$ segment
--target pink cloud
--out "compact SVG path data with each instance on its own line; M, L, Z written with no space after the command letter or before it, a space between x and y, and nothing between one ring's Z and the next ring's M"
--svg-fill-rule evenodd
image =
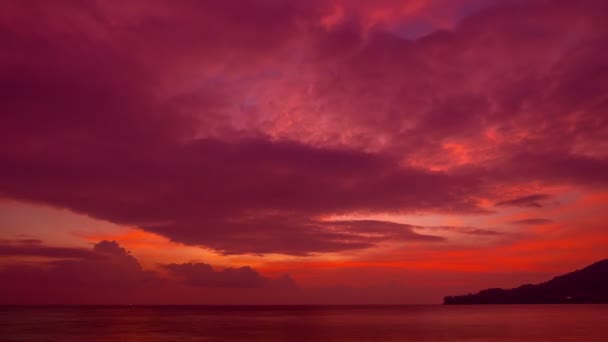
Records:
M133 225L183 243L208 247L224 253L280 253L298 255L369 248L388 240L431 243L440 240L403 227L383 229L378 240L364 238L378 230L378 223L338 228L320 220L326 215L356 213L489 214L485 202L510 204L512 188L524 189L512 198L529 195L528 188L558 186L604 189L608 184L608 138L606 57L605 1L576 1L499 2L475 12L478 2L423 1L410 10L393 1L344 3L323 1L257 2L128 2L119 4L58 2L52 5L42 2L6 2L0 24L3 52L0 56L0 97L4 114L0 116L0 191L3 197L52 205L120 224ZM458 23L413 40L403 38L398 29L421 15L436 18L451 18ZM339 6L349 7L328 26L325 21ZM459 10L473 13L459 21Z

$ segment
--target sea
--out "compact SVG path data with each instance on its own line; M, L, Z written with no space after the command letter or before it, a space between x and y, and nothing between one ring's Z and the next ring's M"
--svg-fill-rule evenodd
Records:
M5 341L583 341L608 341L608 305L571 305L482 305L460 306L425 305L391 306L44 306L0 307L0 340Z

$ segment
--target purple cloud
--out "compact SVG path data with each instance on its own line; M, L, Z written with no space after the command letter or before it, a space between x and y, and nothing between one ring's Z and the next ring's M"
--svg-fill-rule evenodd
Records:
M81 2L3 2L0 20L0 39L4 53L0 57L0 191L1 197L61 207L119 224L134 225L185 244L205 246L224 253L280 253L297 255L367 248L389 240L434 242L441 238L422 235L406 228L373 223L328 224L319 218L337 214L488 213L481 199L487 199L499 206L542 207L546 194L503 200L511 187L562 185L604 189L608 186L607 117L606 89L605 52L600 47L608 45L603 15L608 9L605 1L584 0L494 5L469 16L451 30L436 31L415 40L404 39L386 25L366 27L363 18L368 5L355 6L332 26L322 22L335 8L325 1L256 2L153 2L142 6L133 1L116 4Z
M497 202L494 206L509 206L530 207L539 208L543 207L543 202L552 197L551 195L545 194L533 194L535 195L530 195L516 198L508 200Z

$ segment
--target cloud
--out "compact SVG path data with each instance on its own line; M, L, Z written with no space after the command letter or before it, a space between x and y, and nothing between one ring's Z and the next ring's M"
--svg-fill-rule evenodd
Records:
M380 240L405 241L440 241L445 240L441 237L437 236L420 234L414 231L415 228L421 228L419 227L410 225L385 221L371 220L342 220L340 221L326 221L325 224L333 228L337 228L344 232L355 234L361 234L364 238L372 241L376 239Z
M160 280L154 272L144 270L136 259L114 241L102 241L95 245L93 249L89 251L64 248L55 248L38 246L33 251L32 247L20 246L24 249L20 255L48 256L61 259L43 263L33 264L14 262L6 264L0 271L1 288L3 293L11 293L9 297L3 298L3 302L23 303L36 302L45 303L50 300L59 303L102 303L107 300L112 299L128 302L128 296L140 289L157 284Z
M0 241L0 256L31 256L55 258L86 258L93 255L90 250L79 248L53 247L42 245L42 241L35 239L28 239L24 240L16 240L18 241L4 240Z
M0 57L0 101L4 115L0 116L0 195L7 198L56 206L120 224L133 225L183 243L208 247L224 253L279 253L299 255L367 248L391 240L433 243L441 238L424 236L404 227L365 223L327 224L320 217L352 213L387 214L478 214L490 212L482 204L489 200L498 206L542 207L545 194L505 200L509 189L561 185L585 188L608 187L608 118L597 114L606 112L605 51L599 49L608 42L603 16L608 8L603 0L484 4L476 1L427 1L406 10L401 2L253 1L233 2L123 2L119 3L63 2L5 2L0 20L0 39L4 53ZM418 24L413 13L425 13L424 17L448 18L451 23L414 40L403 38ZM460 20L460 9L472 14Z
M167 270L173 275L182 279L190 285L204 287L235 288L259 288L263 287L280 288L295 288L295 283L293 279L287 275L281 278L276 279L264 277L250 267L246 266L238 268L228 268L221 270L214 270L212 266L204 263L194 263L176 264L171 264L163 265L163 268Z
M304 254L310 252L334 251L372 246L369 240L349 241L347 234L326 231L327 225L316 222L314 218L326 214L367 210L396 211L436 210L460 212L477 212L482 210L466 195L480 190L478 182L466 175L456 175L401 167L394 161L383 156L354 151L316 148L291 142L258 140L223 142L215 140L197 140L181 146L168 145L153 155L133 154L133 150L100 152L94 156L85 151L61 166L61 170L52 171L64 157L57 156L48 160L8 160L0 181L6 193L15 198L50 203L121 224L136 225L183 243L203 245L231 253L271 253ZM35 187L21 186L34 181ZM65 150L59 147L56 152L61 155ZM42 169L48 170L44 175L36 172Z
M533 194L535 195L530 195L516 198L504 201L497 202L494 206L510 206L529 207L540 208L544 206L542 202L552 197L551 195L545 194Z
M179 292L186 292L185 296L191 300L196 300L205 297L205 288L210 287L222 290L254 288L252 289L292 290L296 288L295 281L288 275L276 278L266 277L249 267L233 268L216 271L208 264L171 264L162 266L178 279L164 277L157 272L143 269L136 258L131 253L114 241L100 241L90 250L37 246L19 245L0 248L1 255L34 256L53 257L62 259L35 264L12 261L4 264L0 269L0 291L5 294L0 301L5 304L45 303L64 304L88 304L129 303L140 301L151 303L179 297Z
M553 220L542 218L529 218L531 219L526 219L511 221L511 223L523 225L536 225L552 223L554 221Z
M360 249L373 247L379 244L387 242L422 242L431 243L443 241L443 237L420 234L413 231L413 226L382 221L363 220L341 221L324 221L312 220L291 215L284 216L272 214L268 216L261 215L243 219L236 219L218 224L228 231L215 233L209 240L200 240L200 244L214 244L219 251L225 254L233 254L250 253L263 254L271 252L303 256L318 253ZM189 240L199 239L197 232L193 232ZM172 227L157 227L156 229L168 229Z
M418 226L414 228L425 230L438 231L445 231L454 232L467 235L480 236L499 236L504 233L493 230L483 228L460 226L430 226L426 227Z

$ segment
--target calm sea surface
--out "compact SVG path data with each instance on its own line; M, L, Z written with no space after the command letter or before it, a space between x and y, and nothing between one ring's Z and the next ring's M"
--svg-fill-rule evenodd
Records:
M64 307L0 307L0 340L5 341L216 341L226 340L251 341L373 341L381 340L402 341L608 341L608 305L550 305L454 306L429 305L422 306L211 306Z

